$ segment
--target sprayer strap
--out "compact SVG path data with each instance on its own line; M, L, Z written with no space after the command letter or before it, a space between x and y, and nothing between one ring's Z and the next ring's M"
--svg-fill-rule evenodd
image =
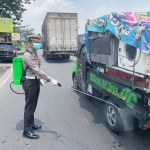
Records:
M30 52L32 55L32 52L27 49L26 50L25 52ZM25 70L22 70L26 72L26 70L27 70L29 66L27 66Z
M30 52L31 54L33 53L29 50L27 48L25 52Z
M26 72L26 70L27 70L29 66L28 65L24 71Z

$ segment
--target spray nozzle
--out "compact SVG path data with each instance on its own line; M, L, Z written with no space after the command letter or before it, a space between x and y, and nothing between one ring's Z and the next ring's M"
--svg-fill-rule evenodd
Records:
M59 83L56 84L60 87L61 87L63 86Z

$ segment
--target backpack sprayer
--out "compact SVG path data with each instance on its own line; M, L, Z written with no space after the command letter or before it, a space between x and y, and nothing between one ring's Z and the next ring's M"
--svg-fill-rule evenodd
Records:
M10 88L14 93L19 94L26 94L24 93L19 93L13 90L12 88L12 84L16 85L17 86L22 85L23 68L22 58L23 57L15 57L13 60L13 82L10 83ZM115 105L112 103L99 98L89 94L83 92L76 89L75 89L63 84L63 86L69 89L71 89L78 92L88 96L91 97L92 97L100 101L111 104L112 105L118 110L120 109ZM46 81L42 79L41 78L40 82L42 86L46 83L48 82ZM62 87L62 84L58 83L56 84L60 87Z
M22 84L21 79L23 74L23 70L22 57L15 57L13 60L13 82L10 83L10 88L14 93L19 94L26 94L24 93L19 93L15 92L12 88L12 84L16 85L17 86L21 85Z
M23 81L22 79L24 71L23 72L23 68L22 57L15 57L13 60L13 82L10 83L10 88L14 93L19 94L26 94L24 93L19 93L13 90L12 85L13 84L17 86L22 85ZM44 83L46 83L46 81L42 79L40 79L40 82L43 87ZM61 84L59 83L56 84L61 87Z

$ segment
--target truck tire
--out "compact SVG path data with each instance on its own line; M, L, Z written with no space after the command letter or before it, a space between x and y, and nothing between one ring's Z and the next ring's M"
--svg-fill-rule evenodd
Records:
M65 57L67 58L65 59L70 59L70 55L69 55Z
M43 55L45 55L45 51L43 49Z
M75 74L73 76L73 88L77 90L79 89L77 81L77 78Z
M123 131L123 127L120 115L118 109L114 106L116 106L114 102L111 100L109 100L107 101L111 103L107 103L105 105L105 116L107 124L110 129L111 130L116 133L121 132ZM112 103L114 105L109 104Z
M65 55L64 54L63 59L70 59L70 55Z
M48 54L45 53L44 57L45 55L45 60L48 60Z

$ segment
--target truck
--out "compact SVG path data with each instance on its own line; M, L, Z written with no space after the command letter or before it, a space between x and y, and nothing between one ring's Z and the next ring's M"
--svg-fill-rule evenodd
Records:
M76 13L68 13L52 12L48 12L46 15L42 25L42 34L43 50L43 54L46 60L50 58L61 57L65 59L69 59L70 57L70 55L75 55L78 49L78 14Z
M88 32L89 33L84 36L89 38L85 38L85 42L78 51L75 62L72 68L72 73L73 89L79 90L96 97L101 100L105 101L104 109L105 119L108 126L113 132L121 132L127 130L132 130L138 127L145 130L150 128L150 74L149 70L150 56L146 53L137 47L132 44L135 44L130 41L136 41L135 36L132 40L130 33L134 36L139 35L137 26L128 27L124 20L122 21L120 14L116 13L112 13L105 16L100 17L94 20L91 20L87 28ZM142 45L142 36L146 36L147 30L142 30L139 41ZM128 30L128 34L120 30L120 29L124 29ZM129 14L128 13L124 13L124 16ZM130 19L126 22L130 23ZM125 37L123 37L125 33Z
M80 48L84 43L84 34L79 34L78 37L78 47Z

